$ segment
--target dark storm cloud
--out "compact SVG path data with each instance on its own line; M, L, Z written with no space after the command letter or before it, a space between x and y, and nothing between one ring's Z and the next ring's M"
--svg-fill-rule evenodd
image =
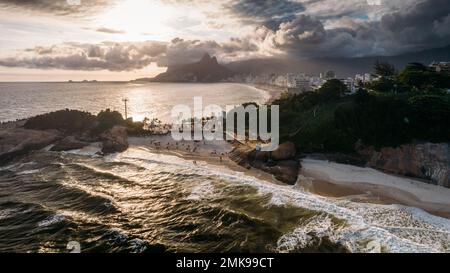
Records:
M309 58L314 57L354 57L376 55L392 55L445 46L450 44L450 23L450 3L446 0L425 0L401 11L384 14L379 21L368 21L347 19L352 22L343 27L326 28L323 21L309 15L299 15L294 20L280 24L277 30L269 31L263 39L265 44L290 56Z
M447 0L427 0L419 3L411 8L393 13L384 15L380 22L382 31L388 34L388 38L393 39L397 42L399 46L403 45L407 48L416 49L444 46L450 44L450 26L449 22L450 16L450 2Z
M277 30L265 33L265 37L260 40L264 41L266 47L270 47L289 56L305 58L324 57L348 57L361 56L374 53L378 49L373 47L376 45L377 35L376 27L368 23L361 23L352 28L344 27L330 29L326 29L322 22L316 18L306 15L300 15L295 20L281 24Z
M254 24L261 24L271 29L277 28L282 23L294 19L297 13L305 10L305 7L301 3L293 1L285 0L238 0L226 5L226 8L239 18L245 23Z
M116 2L113 0L78 0L10 0L0 0L0 8L7 10L18 10L30 12L38 12L50 14L59 15L81 16L98 13L105 8L114 4ZM79 5L76 3L79 2Z

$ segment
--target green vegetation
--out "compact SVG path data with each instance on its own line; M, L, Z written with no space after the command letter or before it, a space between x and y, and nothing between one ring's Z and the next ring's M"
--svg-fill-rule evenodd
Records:
M395 76L397 72L394 66L390 64L391 63L377 61L374 66L375 74L380 77L390 78Z
M102 111L96 116L87 112L65 109L36 116L28 119L24 126L26 129L44 130L48 130L52 129L60 131L64 133L71 134L75 133L78 134L88 133L93 135L97 135L117 125L125 125L125 122L120 113L116 111L112 111L108 109Z
M26 122L24 127L28 129L43 130L57 130L65 134L75 134L95 137L112 128L115 126L125 126L128 134L134 136L138 136L156 134L161 134L168 131L169 127L156 118L151 120L146 118L141 122L133 122L133 119L124 120L120 112L114 111L107 109L102 111L96 116L87 112L67 109L48 113L30 118Z
M439 73L431 68L419 63L411 63L404 68L399 74L394 67L388 63L383 63L377 62L375 65L375 74L379 78L364 87L377 92L388 93L409 93L413 92L417 93L440 94L445 93L447 89L450 89L450 75L443 73Z
M28 119L24 126L24 127L28 129L43 130L55 129L65 133L70 133L83 132L89 130L95 126L96 122L96 117L90 113L74 110L65 109L36 116Z
M105 109L107 110L102 110L97 116L98 125L93 129L93 132L97 134L103 132L112 128L117 125L125 125L125 121L120 113L116 111L112 111L109 109Z
M335 79L331 79L333 80L328 80L318 91L319 96L321 101L332 101L337 100L347 92L348 92L348 89L346 85L341 82L342 81Z
M346 87L337 80L330 80L317 91L296 95L286 95L273 103L280 105L280 133L283 141L289 140L295 142L299 148L306 152L332 152L351 153L355 152L355 143L374 146L378 148L389 146L393 147L413 141L450 142L450 95L443 91L447 86L448 75L436 73L427 67L411 64L398 74L391 65L384 63L376 63L375 68L375 73L380 76L379 81L360 89L353 95L344 96Z

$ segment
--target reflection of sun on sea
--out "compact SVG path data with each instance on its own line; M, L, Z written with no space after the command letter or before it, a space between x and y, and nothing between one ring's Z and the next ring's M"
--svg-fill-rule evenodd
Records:
M160 1L131 0L127 0L117 4L113 8L102 15L97 20L97 24L104 26L124 31L124 38L132 39L140 36L144 33L148 33L156 38L159 38L167 34L169 28L163 24L174 15L173 11L170 7L162 5Z
M145 87L137 87L127 92L125 96L128 101L127 107L128 113L128 117L132 117L134 121L143 121L145 117L150 119L154 118L158 118L157 114L158 112L157 105L149 105L148 103L144 103L149 97L153 96L151 92L146 92L149 90Z

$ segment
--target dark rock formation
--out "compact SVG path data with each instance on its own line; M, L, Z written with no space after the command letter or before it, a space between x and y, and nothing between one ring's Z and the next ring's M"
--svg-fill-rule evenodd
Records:
M276 179L290 185L295 185L296 181L297 181L300 164L297 160L287 160L277 161L273 163L269 163L258 160L250 161L251 167L257 168L274 175Z
M246 146L236 144L236 145L233 150L229 153L229 158L235 162L239 165L245 168L249 169L253 166L250 165L249 154L254 151L254 150Z
M102 141L102 152L105 154L118 152L122 152L128 149L129 144L128 143L127 131L126 127L120 126L116 126L101 135Z
M257 151L246 146L242 145L236 146L230 154L230 158L241 166L248 168L254 167L274 175L274 177L282 182L293 186L297 180L300 167L300 163L294 159L296 154L296 149L294 143L283 143L275 152L269 152ZM276 157L272 156L276 152Z
M286 160L295 158L297 152L295 144L291 142L287 142L279 145L279 146L276 150L271 153L271 156L273 160Z
M30 130L21 128L17 128L11 129L0 130L0 164L3 164L9 161L14 159L15 157L23 155L31 151L41 149L51 144L59 138L59 133L53 130L45 131Z
M360 149L360 153L367 159L367 166L375 168L384 171L396 174L426 179L434 184L446 187L450 187L450 148L448 143L432 144L434 143L425 143L421 144L409 144L403 145L397 148L383 148L378 152L372 147Z
M80 149L84 147L89 145L89 142L81 141L74 136L68 136L63 139L58 141L51 149L51 151L67 151L71 150Z
M226 67L218 63L216 57L211 57L206 53L201 60L197 62L178 66L174 66L168 67L167 71L158 75L150 81L159 82L218 82L232 77L234 73Z

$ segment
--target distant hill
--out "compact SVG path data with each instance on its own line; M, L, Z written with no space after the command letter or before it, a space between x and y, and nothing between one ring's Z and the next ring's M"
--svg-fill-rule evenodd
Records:
M218 82L232 77L235 73L225 66L218 63L216 57L212 57L208 54L205 54L200 61L193 63L183 65L175 66L168 67L167 71L158 75L150 80L156 82Z
M284 59L270 58L252 59L233 62L223 65L219 64L216 58L206 53L200 61L193 63L168 67L167 71L158 75L153 78L145 78L134 80L137 82L146 82L150 81L155 82L218 82L223 81L237 74L255 74L274 73L278 74L285 73L304 73L314 75L331 70L335 71L338 77L344 77L353 76L359 73L372 73L374 64L377 60L390 62L399 70L405 67L408 63L415 62L423 63L427 65L433 61L450 61L450 46L446 47L440 48L405 54L393 56L381 56L354 58L328 58L306 59Z
M355 58L331 58L305 59L301 60L289 59L291 60L270 58L264 59L254 59L232 62L226 65L231 70L239 74L286 73L302 73L318 75L320 73L329 70L335 71L338 77L342 77L353 76L359 73L368 73L373 71L373 66L376 60L387 61L393 64L397 69L401 69L407 64L413 62L419 62L427 65L433 61L450 61L450 46L447 47L405 54L394 56L382 56Z

